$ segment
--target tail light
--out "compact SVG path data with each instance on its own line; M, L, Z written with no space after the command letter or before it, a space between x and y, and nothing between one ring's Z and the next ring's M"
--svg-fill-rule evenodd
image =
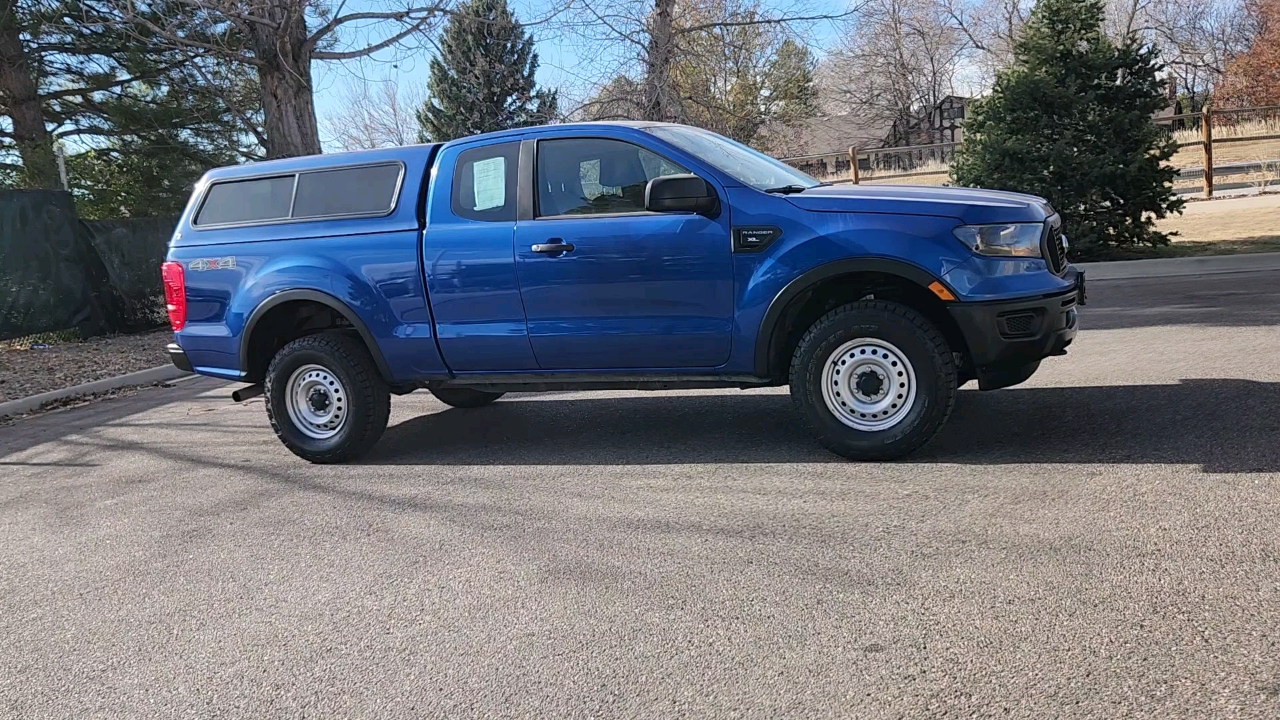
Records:
M187 313L187 308L183 267L181 263L173 262L164 262L161 267L167 314L173 331L179 331L184 327Z

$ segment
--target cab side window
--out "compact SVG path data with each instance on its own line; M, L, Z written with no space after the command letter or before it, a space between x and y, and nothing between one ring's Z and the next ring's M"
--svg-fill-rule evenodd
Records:
M687 173L683 167L636 145L622 141L590 138L540 140L537 149L538 216L595 215L644 212L645 189L649 180L660 176Z
M490 145L465 150L459 154L454 169L451 202L453 212L456 216L474 220L494 222L513 222L516 218L516 192L519 142Z

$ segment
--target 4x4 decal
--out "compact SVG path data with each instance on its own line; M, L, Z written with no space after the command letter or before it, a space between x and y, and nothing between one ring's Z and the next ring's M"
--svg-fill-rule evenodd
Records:
M203 258L190 261L187 268L195 272L199 272L211 270L232 269L236 268L236 260L234 256L230 256L219 258Z

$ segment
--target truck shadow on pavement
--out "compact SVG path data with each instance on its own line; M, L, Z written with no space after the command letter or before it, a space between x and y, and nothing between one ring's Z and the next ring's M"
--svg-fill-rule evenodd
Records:
M469 465L573 465L842 462L805 433L788 395L775 392L583 399L514 397L477 410L445 409L393 425L365 462L374 464ZM1280 471L1280 384L1233 379L1193 379L1174 384L1090 387L1016 388L987 393L961 391L953 417L940 435L907 462L981 464L1059 463L1192 464L1214 473Z

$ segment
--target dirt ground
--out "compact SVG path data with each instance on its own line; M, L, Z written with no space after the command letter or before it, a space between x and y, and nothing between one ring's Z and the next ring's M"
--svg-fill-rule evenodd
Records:
M0 402L11 400L159 366L170 362L164 346L172 340L172 333L167 331L97 338L79 342L59 343L36 349L0 349Z

